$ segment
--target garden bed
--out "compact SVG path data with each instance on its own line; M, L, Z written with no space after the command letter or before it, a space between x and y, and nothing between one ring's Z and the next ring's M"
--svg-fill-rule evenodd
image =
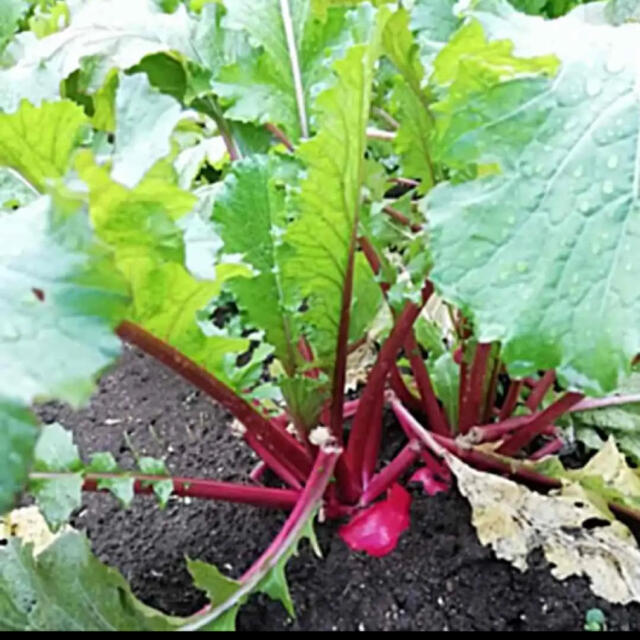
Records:
M414 488L410 527L392 553L380 559L350 552L335 532L336 522L315 526L324 558L316 558L306 544L288 566L289 583L298 618L291 622L280 604L258 596L240 611L237 628L248 630L356 630L582 630L586 611L596 606L605 613L608 629L640 629L640 606L613 606L591 594L586 580L570 579L560 583L552 577L545 561L537 557L530 558L531 569L523 574L479 544L470 521L470 507L456 490L430 498ZM163 512L149 496L137 496L129 512L121 509L110 494L85 494L83 509L74 516L73 525L86 531L100 560L118 568L131 583L134 591L145 603L180 616L195 612L207 602L187 573L184 556L212 562L230 574L238 577L269 543L286 517L284 513L225 503L172 498ZM135 350L127 350L119 366L103 379L89 406L77 412L51 403L38 411L45 423L59 420L72 431L83 453L110 449L125 468L133 465L132 446L138 454L165 457L171 473L191 473L226 480L244 480L258 458L230 434L228 414L170 372ZM399 446L392 433L386 446L391 454Z

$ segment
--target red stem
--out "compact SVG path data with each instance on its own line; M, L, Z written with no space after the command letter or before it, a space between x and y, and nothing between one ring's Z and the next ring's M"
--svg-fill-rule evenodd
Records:
M545 410L530 417L530 421L504 442L496 452L502 455L512 456L528 444L550 424L576 404L584 397L582 394L574 392L568 392L545 409Z
M391 182L404 186L412 187L416 187L420 185L420 182L413 179L406 178L400 177L395 178L391 178L390 181Z
M359 243L360 247L372 270L375 275L379 275L381 270L381 262L374 248L366 236L361 236L359 239ZM380 282L379 285L385 295L389 288L389 284L385 282Z
M365 442L365 446L362 465L362 481L365 488L368 484L371 477L374 473L382 439L383 423L384 389L379 395L376 401L378 403L373 412L374 419L379 421L380 427L371 429L369 436Z
M555 370L547 370L533 388L525 404L532 412L536 410L542 401L545 395L555 382Z
M261 459L255 466L250 473L249 477L252 481L259 484L267 468L266 464Z
M390 385L392 389L396 394L403 404L410 408L410 410L417 412L422 412L423 408L421 403L407 387L403 379L398 366L394 363L390 371Z
M485 402L485 406L482 418L482 422L485 423L489 422L494 416L496 395L498 383L498 379L502 365L500 358L496 357Z
M460 407L459 428L461 433L465 434L469 429L480 421L480 413L483 406L484 394L484 384L487 368L487 364L491 349L491 343L478 343L476 347L473 360L469 374L466 378L466 388L463 390Z
M535 486L549 488L560 488L562 484L560 479L550 477L532 470L515 460L504 460L477 450L460 447L454 440L435 434L426 431L398 401L392 399L392 408L402 426L410 440L416 439L423 445L439 456L442 455L440 447L445 449L463 461L473 466L495 472L522 480L524 483ZM626 516L637 522L640 521L640 511L612 502L607 502L608 507L616 514Z
M365 448L368 437L376 437L373 433L381 429L382 421L382 405L379 400L384 395L384 385L387 374L395 362L397 354L403 342L420 312L420 307L408 301L402 312L397 316L392 331L380 350L375 364L369 373L366 386L360 399L359 406L354 418L346 453L349 468L352 469L359 481L362 476Z
M422 401L424 411L429 421L429 424L432 430L443 435L450 435L451 433L447 420L439 404L431 383L430 377L414 335L411 330L404 341L405 352L410 362L411 366Z
M391 462L388 463L379 473L374 476L362 495L360 502L360 506L365 506L374 500L383 493L415 463L419 455L420 447L416 441L410 441Z
M535 452L529 456L529 460L536 461L548 455L552 455L556 453L561 450L564 445L564 442L562 438L558 437L548 442Z
M414 232L418 232L422 230L422 226L419 224L415 224L411 223L410 219L402 213L394 208L390 206L383 206L382 211L388 215L393 219L399 223L410 228Z
M275 125L270 123L265 124L265 129L268 131L276 138L286 147L289 152L294 152L294 146L282 130Z
M311 468L311 460L304 448L285 432L279 430L255 410L249 404L211 374L178 351L142 328L125 320L118 326L116 333L124 341L136 346L179 374L205 393L222 404L244 425L247 430L245 435L249 434L276 460L293 475L302 481L307 476Z
M630 394L628 395L612 396L604 398L586 398L582 400L569 409L569 412L576 412L585 411L635 403L640 403L640 394Z
M276 557L293 532L298 529L300 524L310 517L314 510L320 505L323 495L332 475L336 461L341 452L339 450L331 452L320 450L304 490L299 497L292 512L276 537L255 563L243 574L240 581L245 582L260 570L262 564Z
M209 499L249 504L257 506L276 508L291 509L299 498L300 492L294 490L251 486L219 481L184 477L172 477L137 474L130 474L135 478L134 487L135 493L148 494L153 492L153 486L147 483L171 479L174 485L174 493L179 496ZM126 474L104 473L87 473L84 479L83 490L91 492L104 491L98 487L99 480L123 477ZM29 476L35 479L46 477L59 476L63 474L41 473L34 472Z
M509 386L506 397L499 414L499 420L502 421L508 418L513 412L517 404L523 384L523 380L511 380Z
M479 444L485 442L492 442L501 439L502 437L523 427L529 423L531 419L531 415L519 416L509 418L505 421L492 424L476 426L472 427L467 434L468 441L474 444ZM549 425L552 434L555 435L555 426Z
M293 488L299 490L302 488L301 482L292 471L275 456L251 433L245 432L243 436L245 441L264 462L268 467L286 483Z

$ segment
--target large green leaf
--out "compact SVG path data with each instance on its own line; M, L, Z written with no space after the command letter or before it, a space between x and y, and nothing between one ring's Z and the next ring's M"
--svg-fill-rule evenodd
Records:
M366 41L349 48L345 57L334 64L336 75L334 84L317 97L316 103L318 134L300 146L299 154L307 168L306 178L301 183L299 198L300 215L287 229L284 240L293 248L293 254L285 263L285 279L292 292L309 301L305 317L312 330L311 340L314 351L325 363L328 369L332 369L338 337L338 330L349 261L355 247L362 186L365 174L365 131L368 120L374 65L380 51L380 31L387 14L377 15L371 10L361 13L364 28L365 15L369 25ZM378 309L366 309L361 306L351 306L355 313L376 313Z
M0 514L4 513L11 507L15 495L19 492L26 481L28 471L31 465L37 434L36 420L29 411L12 402L0 399Z
M451 129L460 133L449 137L447 154L461 162L498 163L500 174L457 185L443 184L430 193L425 203L435 261L432 279L445 296L473 317L480 341L502 341L504 358L512 374L525 375L539 369L556 368L561 382L597 394L616 388L622 376L629 372L631 359L640 349L640 331L636 320L640 309L640 297L635 276L640 270L640 210L638 206L640 113L637 93L640 26L628 24L618 28L585 22L581 10L552 22L509 12L514 10L498 2L480 3L498 10L472 14L484 25L490 38L512 38L520 55L556 54L563 64L555 79L524 77L489 84L467 93L466 105L451 113Z
M91 552L89 542L83 534L72 531L63 533L35 557L32 543L25 544L20 539L12 538L0 550L0 629L7 631L29 630L34 631L165 631L175 629L181 621L167 616L146 606L134 597L128 584L116 570L106 567Z
M328 11L324 19L319 19L312 9L312 0L247 0L240 2L230 0L225 3L227 11L223 24L229 30L244 31L261 51L250 51L233 64L226 67L216 76L213 86L218 94L233 103L226 112L227 117L245 122L272 123L282 126L289 136L296 142L301 136L308 137L312 87L330 78L329 62L333 50L350 36L345 10L341 8Z
M0 388L3 394L28 404L37 399L57 397L76 405L87 398L93 388L93 378L119 355L120 345L112 330L125 313L127 300L123 282L114 271L112 257L92 241L85 214L79 213L63 217L57 214L50 197L44 197L12 214L0 215L0 317Z

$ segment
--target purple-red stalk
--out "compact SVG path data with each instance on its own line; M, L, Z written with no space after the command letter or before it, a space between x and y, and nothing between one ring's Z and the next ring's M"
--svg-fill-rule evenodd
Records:
M518 430L499 447L497 453L507 456L512 456L528 444L550 424L576 404L584 397L582 394L574 392L568 392L550 405L543 411L533 415L527 424Z
M503 404L499 413L499 420L502 421L510 417L514 410L517 404L523 384L523 380L515 380L511 379L508 390Z
M403 213L392 207L387 205L382 208L382 211L388 215L397 222L401 224L410 228L412 232L416 233L422 230L422 226L419 224L411 223L410 219L405 215Z
M593 410L598 409L635 403L640 403L640 394L631 394L627 395L612 396L603 398L585 398L569 409L569 412L576 412Z
M532 389L530 394L525 404L530 411L534 412L539 406L548 390L553 386L555 379L555 370L547 370L544 374L538 381Z
M495 405L498 383L498 379L501 369L503 368L500 359L496 356L494 363L493 371L491 376L488 390L486 396L484 410L482 417L482 423L488 423L493 418L495 410Z
M411 411L418 412L422 412L423 408L420 401L407 387L403 379L397 364L394 363L390 371L390 385L392 389L404 405L408 407Z
M396 457L392 460L377 474L373 477L364 491L360 500L360 505L365 506L374 500L383 493L411 467L416 461L419 455L421 448L418 442L413 440L406 444Z
M239 396L211 374L168 344L160 340L144 329L127 321L123 321L116 330L117 335L124 341L134 345L177 373L228 409L246 428L245 439L248 434L268 452L272 460L276 460L296 477L302 479L306 478L311 468L311 459L303 447L285 432L278 429Z
M459 422L459 430L464 435L474 425L479 423L481 419L481 411L484 405L484 383L487 370L487 364L491 349L491 343L478 343L476 347L471 367L469 373L464 378L465 388L462 388L462 377L461 382L462 395L460 399ZM464 366L464 362L460 366Z
M346 453L348 467L355 473L359 483L362 477L365 447L368 439L374 437L378 440L374 433L382 428L382 405L380 401L384 393L384 385L388 372L395 363L397 354L403 342L420 312L421 307L408 302L401 313L397 316L392 331L380 350L375 364L369 373L366 386L360 399L359 406L354 418Z
M291 509L301 495L299 491L244 485L227 482L185 477L171 477L140 474L130 474L134 479L134 492L140 494L148 494L153 492L153 487L150 483L170 479L174 485L174 493L179 496L209 499L249 504L256 506L275 508ZM85 475L82 490L92 492L104 490L97 486L99 481L122 477L126 474L104 473L89 473ZM36 479L62 475L57 474L33 472L30 477Z
M404 342L405 355L408 357L412 370L421 398L424 412L428 418L430 427L433 431L442 435L451 435L451 431L444 413L439 404L432 385L425 363L412 330L407 336Z
M294 146L282 130L275 125L270 123L265 125L265 129L268 131L286 147L289 152L294 153Z
M562 449L564 445L563 438L557 437L545 444L536 451L531 455L529 456L529 460L536 461L548 455L552 455L556 453Z

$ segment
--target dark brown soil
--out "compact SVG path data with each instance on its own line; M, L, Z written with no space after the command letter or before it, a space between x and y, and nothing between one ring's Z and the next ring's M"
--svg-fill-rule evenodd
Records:
M336 534L336 522L315 527L325 558L317 559L306 544L288 566L289 581L298 619L290 621L280 604L255 596L239 615L240 630L581 630L587 609L598 607L605 612L609 629L640 630L640 606L612 606L593 595L584 579L554 580L542 558L531 557L531 568L524 574L495 558L490 550L479 545L471 525L469 506L456 490L429 499L415 489L411 525L394 552L381 560L350 552ZM206 603L203 595L192 587L184 562L184 556L212 562L233 576L239 576L270 542L286 514L248 507L175 498L163 512L150 497L138 496L130 510L123 512L109 494L86 495L83 508L74 518L74 524L87 532L100 559L119 569L131 583L136 594L148 604L173 614L190 614ZM57 420L73 430L83 454L109 449L123 465L132 465L131 447L139 454L165 457L171 472L241 481L257 459L228 432L229 416L174 375L136 351L127 351L119 367L104 378L89 407L77 411L51 404L39 408L45 423Z

